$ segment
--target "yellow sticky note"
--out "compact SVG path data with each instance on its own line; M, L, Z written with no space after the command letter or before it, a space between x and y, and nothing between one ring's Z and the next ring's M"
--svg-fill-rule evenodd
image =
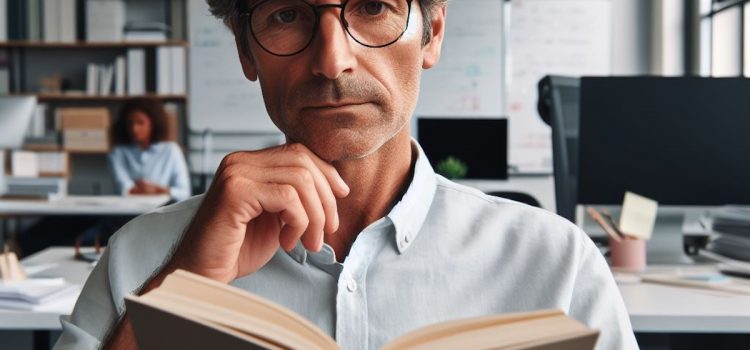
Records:
M620 217L619 230L625 234L647 240L651 237L657 216L658 206L658 202L631 192L626 192Z

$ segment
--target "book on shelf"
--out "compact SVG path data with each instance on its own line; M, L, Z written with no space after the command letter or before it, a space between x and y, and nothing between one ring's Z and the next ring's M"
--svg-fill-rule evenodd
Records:
M159 94L168 94L172 91L171 80L172 68L170 67L172 62L171 55L171 48L164 46L156 48L157 69L156 73L157 77L156 83L157 87L156 92Z
M27 34L25 39L33 41L40 41L42 38L42 0L28 0L27 9L27 17L26 21L27 29Z
M10 72L8 52L7 50L0 50L0 95L7 95L10 91Z
M86 94L90 95L96 95L98 91L98 81L99 77L98 70L98 66L93 63L89 63L87 66Z
M8 39L8 23L7 18L8 20L7 11L7 0L0 0L0 20L2 21L2 25L0 25L0 41L7 41Z
M39 176L39 161L35 152L15 150L11 154L11 169L10 175L16 177L22 177L33 178Z
M124 62L118 63L120 59L119 56L113 64L98 64L90 63L87 67L87 79L86 94L94 96L94 95L107 96L112 94L114 86L114 83L125 84L116 81L116 68L123 68L121 79L124 77ZM118 67L119 63L123 67Z
M126 13L126 8L124 0L86 0L86 40L92 42L118 42L123 40L123 29L125 25Z
M115 77L114 94L120 96L125 95L126 90L126 60L125 56L117 56L114 67L115 71L114 70Z
M184 94L186 91L186 79L185 48L178 46L165 46L157 48L156 52L157 56L157 93L162 94Z
M186 93L186 60L185 47L174 46L170 48L171 50L171 90L172 94L180 95Z
M335 340L309 321L292 311L270 301L237 288L183 271L178 270L167 277L159 287L141 296L128 296L125 300L128 314L132 323L137 343L140 349L161 349L165 348L196 349L210 348L233 349L339 349ZM594 349L599 332L590 329L559 311L553 310L538 311L477 317L438 323L412 331L393 340L382 348L390 350L419 348L424 349L562 349L579 350Z
M100 95L105 96L109 95L112 91L114 76L114 66L110 64L105 65L101 65L99 68L99 72L100 76L99 81L99 87L98 85Z
M76 0L58 0L60 3L60 14L59 41L66 43L72 43L77 41L77 19Z
M129 22L125 25L124 32L124 41L131 42L163 42L168 40L170 29L169 25L159 22Z
M127 51L127 91L129 95L140 95L144 94L146 90L145 87L146 72L145 63L145 50L142 48L129 48Z

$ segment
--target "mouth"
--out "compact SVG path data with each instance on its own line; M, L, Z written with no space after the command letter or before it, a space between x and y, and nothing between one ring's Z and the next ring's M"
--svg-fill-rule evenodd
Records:
M334 103L326 103L310 106L309 106L302 109L321 110L328 110L345 108L362 106L368 104L368 102L336 102Z

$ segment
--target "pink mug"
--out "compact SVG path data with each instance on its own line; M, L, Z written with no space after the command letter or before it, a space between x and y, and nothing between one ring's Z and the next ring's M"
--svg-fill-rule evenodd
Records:
M620 268L636 272L644 270L646 266L646 241L641 239L622 239L619 243L613 239L611 237L609 241L610 253L610 266Z

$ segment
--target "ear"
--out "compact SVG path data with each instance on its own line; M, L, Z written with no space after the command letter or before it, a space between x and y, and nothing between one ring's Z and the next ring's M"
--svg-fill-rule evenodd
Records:
M437 64L440 58L443 39L444 39L446 14L446 6L436 6L433 10L432 27L432 31L430 35L430 40L423 48L423 69L428 69Z
M243 72L247 79L251 81L257 81L258 77L257 70L255 63L249 48L249 43L242 41L247 39L247 35L245 35L244 31L238 30L238 24L235 19L230 23L230 28L234 34L237 51L239 57ZM247 47L247 51L243 49L243 46Z

